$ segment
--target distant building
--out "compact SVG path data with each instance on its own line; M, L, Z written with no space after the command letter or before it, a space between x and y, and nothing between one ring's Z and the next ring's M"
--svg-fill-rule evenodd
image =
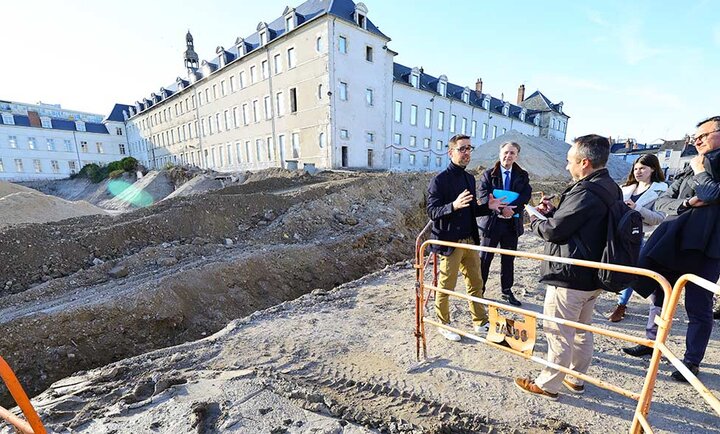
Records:
M667 176L674 176L686 168L693 157L697 155L697 151L688 135L684 139L664 141L657 152L657 154L660 164Z
M656 154L661 146L658 144L646 144L638 143L634 138L622 139L613 141L611 137L611 153L625 161L632 163L641 155L648 154Z
M294 8L287 8L272 23L260 22L252 35L237 38L231 47L217 46L215 59L201 61L195 51L193 36L188 32L184 57L185 75L132 105L125 112L131 154L152 169L170 163L183 163L223 171L260 169L270 167L301 167L436 171L447 164L447 140L455 133L466 133L479 145L513 129L525 134L564 140L569 117L563 112L563 103L554 104L538 90L525 99L525 85L519 87L516 105L483 92L481 79L472 89L449 82L445 74L437 77L425 73L422 68L411 68L393 62L395 52L388 48L389 39L368 17L368 7L350 0L310 0Z
M127 110L128 106L117 104L108 117L96 114L64 109L60 105L48 104L29 104L7 101L0 101L0 180L16 181L65 178L77 172L86 164L95 163L102 165L128 156L128 150L124 119L122 113Z

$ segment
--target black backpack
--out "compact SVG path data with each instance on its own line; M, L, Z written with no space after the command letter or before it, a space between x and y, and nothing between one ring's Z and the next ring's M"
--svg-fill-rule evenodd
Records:
M643 226L642 217L639 212L632 209L622 200L615 198L604 188L592 182L584 182L583 184L587 189L601 198L608 208L607 238L600 262L604 263L629 266L637 266L643 235ZM600 288L611 292L618 293L632 284L638 277L637 275L607 270L597 269L597 275ZM588 257L588 251L579 238L575 237L577 246L583 256Z

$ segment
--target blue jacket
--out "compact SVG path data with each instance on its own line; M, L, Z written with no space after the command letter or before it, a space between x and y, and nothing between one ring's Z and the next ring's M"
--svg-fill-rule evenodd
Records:
M481 244L477 224L477 217L492 213L487 204L479 205L476 199L477 195L475 178L462 167L451 162L446 169L434 177L429 184L428 191L427 214L433 222L431 238L444 241L456 242L464 238L473 238L475 246ZM473 194L474 199L469 206L458 210L453 210L452 203L466 189ZM432 245L431 251L444 255L450 255L454 249L450 247Z

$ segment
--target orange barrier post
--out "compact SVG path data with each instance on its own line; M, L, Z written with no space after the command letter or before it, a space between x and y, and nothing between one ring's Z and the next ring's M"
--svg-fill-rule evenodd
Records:
M25 416L27 422L23 420L4 408L0 407L0 416L19 430L24 434L46 434L46 431L39 417L14 373L10 367L2 357L0 357L0 376L4 382L15 401Z

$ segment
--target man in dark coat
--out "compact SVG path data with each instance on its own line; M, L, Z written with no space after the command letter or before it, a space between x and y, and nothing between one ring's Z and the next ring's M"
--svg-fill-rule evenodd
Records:
M427 213L433 222L431 239L478 245L480 241L477 224L477 217L499 210L502 205L501 201L491 197L481 206L475 198L476 187L475 178L465 170L474 148L471 144L470 137L465 135L455 135L448 142L448 154L451 161L447 168L432 179L428 189ZM438 287L453 291L457 282L458 270L464 275L468 295L482 298L483 281L480 272L480 259L477 251L435 245L431 245L431 250L439 255L439 276ZM488 316L482 303L469 302L472 319L475 332L479 333L488 329ZM435 296L435 310L440 323L450 324L449 295L437 292ZM440 332L447 340L458 341L462 338L452 331L440 328Z
M606 243L608 218L608 208L598 192L606 193L608 197L622 198L621 190L609 175L606 165L609 155L610 144L607 138L596 135L586 135L576 139L567 154L567 169L575 182L562 193L559 204L556 209L545 199L538 209L547 219L531 218L531 231L546 241L544 254L551 256L596 261L600 260ZM545 261L541 265L541 281L547 285L543 314L586 324L591 324L594 305L601 291L597 277L597 269ZM593 355L593 333L550 321L544 321L543 326L548 344L547 361L584 373L588 370ZM528 378L515 378L515 385L525 392L555 400L561 385L576 394L584 393L584 384L579 378L569 377L555 369L545 367L535 380Z
M717 282L720 271L720 115L699 122L694 140L698 155L692 159L689 166L656 201L655 209L668 214L668 219L656 229L641 251L639 267L653 270L661 274L672 284L683 274L692 273L713 282ZM712 293L692 283L688 283L685 288L685 307L689 321L686 336L686 350L683 361L690 371L697 374L711 335L713 324ZM646 328L646 336L650 339L656 339L657 327L654 322L654 316L659 315L664 299L664 292L654 280L642 277L633 286L638 293L653 301ZM626 353L638 357L653 353L651 348L639 345L623 349ZM679 381L687 381L679 371L673 371L672 378Z
M515 206L518 212L506 207L501 211L480 218L479 225L482 239L481 246L495 247L499 244L502 249L517 250L518 238L523 232L523 208L530 200L532 189L529 183L529 174L516 163L521 147L517 142L505 142L500 149L499 161L492 167L485 171L482 175L478 194L480 203L486 203L489 196L495 190L511 191L520 194L516 199L507 201L509 205ZM514 283L514 256L501 255L501 270L500 275L502 299L515 306L521 306L521 302L517 300L512 291L512 287ZM491 263L494 257L494 253L482 251L481 256L481 271L483 282L487 283Z

